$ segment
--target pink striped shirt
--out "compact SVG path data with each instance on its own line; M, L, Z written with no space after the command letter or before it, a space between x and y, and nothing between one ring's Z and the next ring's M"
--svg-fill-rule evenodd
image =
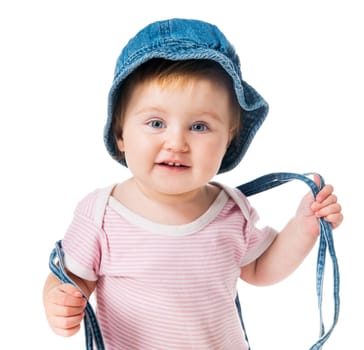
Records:
M176 226L159 224L148 220L130 211L114 198L110 196L106 206L102 227L96 224L94 218L100 209L95 203L102 190L97 190L85 197L78 205L72 222L63 241L67 269L84 279L97 281L96 296L98 317L107 350L134 349L152 350L213 349L240 350L247 349L234 301L241 266L253 261L270 245L276 234L272 228L257 229L256 224L258 216L245 197L237 190L218 185L223 189L208 210L196 220L188 224Z

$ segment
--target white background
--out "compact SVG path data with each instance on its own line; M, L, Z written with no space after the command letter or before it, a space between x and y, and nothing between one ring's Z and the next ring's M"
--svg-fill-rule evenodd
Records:
M173 17L198 18L216 23L235 46L240 56L244 78L260 92L270 104L270 113L242 162L236 169L217 180L236 185L273 171L320 172L328 182L333 184L342 204L346 220L335 232L335 244L341 272L341 310L339 324L324 349L363 349L362 331L363 299L362 175L363 141L363 11L359 1L272 1L268 0L242 1L92 1L25 1L8 0L0 3L0 125L1 179L0 183L1 227L0 265L1 281L1 342L9 349L83 349L83 332L70 339L57 338L47 326L42 305L42 286L48 271L48 257L55 241L62 237L71 219L75 205L84 195L95 188L125 179L130 174L110 158L105 150L102 139L102 131L106 116L107 93L111 84L115 61L122 47L131 36L151 21ZM253 350L280 349L308 349L318 335L318 315L315 293L315 269L317 246L291 278L275 286L259 288L239 284L243 310ZM308 190L302 184L292 183L251 199L263 221L280 229L294 212L300 197ZM331 273L329 260L326 274L325 313L327 326L331 325L332 317Z

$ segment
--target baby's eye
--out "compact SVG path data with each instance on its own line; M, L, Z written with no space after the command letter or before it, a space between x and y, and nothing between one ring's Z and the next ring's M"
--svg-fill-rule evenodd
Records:
M208 126L202 123L196 123L192 125L191 130L194 131L199 132L203 132L208 130Z
M160 120L152 120L148 122L147 125L153 128L160 129L160 128L164 128L165 126L164 122Z

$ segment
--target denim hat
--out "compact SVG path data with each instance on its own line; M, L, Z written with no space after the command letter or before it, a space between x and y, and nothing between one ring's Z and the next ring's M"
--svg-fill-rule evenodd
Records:
M153 58L162 58L170 60L206 59L216 61L222 66L232 79L236 95L241 108L241 129L238 137L231 144L227 150L218 172L222 173L232 169L241 161L257 131L263 122L268 112L268 103L258 94L256 90L246 83L242 78L239 58L234 48L221 31L215 25L198 20L177 18L152 23L148 25L134 36L123 49L117 61L112 85L108 97L108 116L104 131L104 140L107 150L113 158L117 160L118 150L111 127L113 114L119 97L122 92L122 84L126 77L142 64ZM126 165L123 159L121 164Z

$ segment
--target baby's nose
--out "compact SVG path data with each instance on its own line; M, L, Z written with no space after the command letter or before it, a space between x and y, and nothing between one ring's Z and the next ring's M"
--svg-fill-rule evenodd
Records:
M177 130L170 130L166 133L166 137L165 141L164 146L168 151L177 152L186 152L188 149L188 144L186 135L184 131L179 129L175 129Z

